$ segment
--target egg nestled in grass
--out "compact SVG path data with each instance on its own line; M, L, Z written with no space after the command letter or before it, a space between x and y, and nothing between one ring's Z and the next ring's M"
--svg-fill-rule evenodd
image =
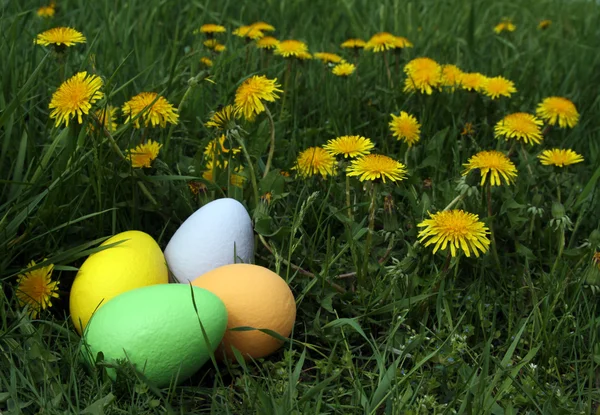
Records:
M256 359L269 355L275 351L283 344L281 340L266 333L258 330L235 331L230 329L242 327L250 327L256 329L265 329L274 332L283 337L288 337L292 331L296 316L296 306L294 297L288 285L280 276L266 268L250 264L232 264L217 268L204 274L192 281L193 286L203 288L213 293L221 299L227 308L228 314L227 330L217 352L217 357L224 355L230 358L234 357L232 347L236 347L245 359Z
M104 242L100 245L106 248L89 256L79 269L70 292L70 308L71 318L76 330L81 334L87 325L92 314L114 297L129 290L150 285L168 283L168 272L164 255L155 240L149 235L140 231L128 231L117 234Z
M251 219L243 205L235 199L223 198L210 202L192 214L178 229L172 237L167 246L164 253L170 270L176 280L182 283L186 283L209 271L224 265L236 263L252 263L254 258L254 240Z
M129 291L113 298L93 316L84 333L83 340L83 353L86 360L92 365L100 351L105 362L116 364L122 360L130 362L150 381L160 388L181 382L199 370L209 359L223 337L227 323L227 312L223 303L217 296L203 289L182 284L159 284ZM110 369L107 374L114 379L116 374L115 369Z

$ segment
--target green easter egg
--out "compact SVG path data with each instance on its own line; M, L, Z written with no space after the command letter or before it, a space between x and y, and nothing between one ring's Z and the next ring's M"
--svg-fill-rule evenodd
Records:
M136 289L120 294L109 301L94 314L84 333L84 357L89 363L94 362L98 353L102 352L105 361L114 362L120 359L128 360L153 383L160 387L167 386L176 379L177 383L181 382L197 371L210 357L221 341L226 329L228 318L227 311L222 301L215 295L204 289L181 284L159 284ZM112 369L108 374L114 378L115 374Z

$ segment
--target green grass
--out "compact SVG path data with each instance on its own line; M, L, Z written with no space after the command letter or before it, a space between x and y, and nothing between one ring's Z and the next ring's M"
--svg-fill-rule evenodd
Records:
M462 413L473 414L595 413L600 399L599 274L591 255L600 248L600 206L598 188L600 149L600 54L600 6L591 1L374 1L364 0L234 2L145 0L109 1L59 0L56 18L44 21L36 16L37 2L1 2L0 185L0 411L5 414L63 413L400 414ZM257 238L256 262L279 273L290 285L296 297L298 313L292 340L265 361L215 366L209 364L179 387L160 390L123 365L114 384L106 376L103 362L91 371L78 360L80 342L68 317L68 293L78 267L106 236L135 228L151 234L163 248L182 221L207 201L227 195L246 204L267 247ZM275 118L276 146L273 173L258 182L259 195L272 192L272 204L256 203L249 181L241 190L230 185L223 171L201 196L192 195L186 183L203 178L204 148L215 135L203 125L217 106L231 103L236 88L248 75L263 74L285 83L286 62L276 57L266 58L230 33L232 29L261 19L275 25L277 38L305 40L311 51L332 51L353 58L338 45L348 37L368 38L378 30L408 37L415 45L400 56L399 67L390 59L394 88L389 85L381 55L361 53L357 73L348 79L337 79L315 60L294 67L283 98L269 106ZM180 110L180 123L172 128L135 130L128 124L113 134L122 152L139 144L142 134L164 144L152 168L134 171L116 153L105 136L79 126L55 128L47 106L60 82L82 69L99 74L105 82L103 101L119 107L139 91L158 91ZM373 138L379 152L403 161L407 147L389 134L389 116L402 110L415 114L422 124L422 139L407 156L409 177L400 183L379 185L374 234L368 237L369 193L358 180L351 179L354 221L347 217L343 172L332 178L283 178L278 171L290 170L300 150L348 133ZM492 189L493 218L488 218L484 191L473 173L459 185L463 163L480 149L508 150L511 144L494 138L492 126L508 112L533 112L539 100L552 95L566 96L576 104L582 118L574 129L552 129L542 144L512 154L520 174L515 184ZM464 192L456 206L494 221L500 268L490 252L479 258L457 256L443 273L445 255L417 243L417 224ZM464 91L427 96L402 93L403 65L418 55L514 81L519 93L496 103L478 96L467 112L469 97ZM55 264L54 278L60 280L60 298L35 321L22 312L14 295L17 274L32 260L45 260ZM551 206L557 201L556 172L537 163L536 154L549 147L573 148L586 159L560 173L562 205L574 226L556 230ZM39 32L60 25L75 27L87 36L87 44L69 49L64 59L31 42ZM261 179L269 143L269 124L262 114L254 123L242 122L244 139L257 176ZM209 71L201 67L199 57L210 56L193 30L206 22L223 23L230 31L224 38L227 49ZM504 16L512 17L518 30L496 36L491 28ZM459 135L466 121L475 124L474 138ZM535 28L544 17L554 22L545 32ZM393 211L383 211L386 194L394 201Z

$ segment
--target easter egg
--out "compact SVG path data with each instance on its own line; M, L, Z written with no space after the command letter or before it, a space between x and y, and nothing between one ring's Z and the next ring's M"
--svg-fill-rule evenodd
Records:
M172 237L165 250L165 256L170 271L179 282L186 283L211 270L224 265L236 263L253 263L254 251L254 240L251 219L243 205L234 199L224 198L210 202L192 214L178 229Z
M288 285L280 276L266 268L250 264L231 264L214 269L192 281L193 286L203 288L217 295L224 303L228 312L227 330L217 352L218 357L224 353L228 358L233 358L232 346L239 350L246 359L252 358L256 359L271 354L281 346L282 342L270 335L257 330L243 331L233 331L229 330L238 327L251 327L257 329L267 329L275 332L284 337L289 336L294 325L296 314L296 306L294 297Z
M221 340L227 326L227 312L223 303L218 297L204 289L181 284L160 284L131 290L113 298L94 314L84 333L84 358L90 363L95 361L98 353L102 352L105 361L114 363L123 359L128 360L153 383L160 387L183 381L197 371L209 359ZM108 373L114 380L115 374L114 369Z
M168 283L168 272L163 254L159 246L151 236L143 232L137 231L127 231L116 235L103 242L100 246L105 246L121 242L116 245L90 255L81 266L73 283L70 294L70 308L71 318L77 331L81 334L85 328L92 314L112 298L126 291L145 286Z

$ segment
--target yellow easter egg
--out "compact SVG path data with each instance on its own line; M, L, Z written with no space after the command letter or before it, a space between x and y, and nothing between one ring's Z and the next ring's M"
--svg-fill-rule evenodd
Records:
M288 337L292 330L296 316L296 305L294 297L287 283L277 274L264 267L240 263L221 266L204 274L192 281L192 285L208 290L221 299L227 308L228 316L227 330L217 352L217 357L224 354L229 358L233 357L232 346L239 350L245 359L264 357L274 352L282 345L281 341L270 335L257 330L243 331L230 330L239 327L251 327L255 329L268 329L284 337Z
M90 255L80 268L72 286L70 296L70 308L71 318L77 331L81 334L87 325L94 312L115 296L133 289L156 284L168 284L168 272L164 255L155 240L149 235L140 231L128 231L116 235L103 242L101 246L111 245L121 241L121 243Z

